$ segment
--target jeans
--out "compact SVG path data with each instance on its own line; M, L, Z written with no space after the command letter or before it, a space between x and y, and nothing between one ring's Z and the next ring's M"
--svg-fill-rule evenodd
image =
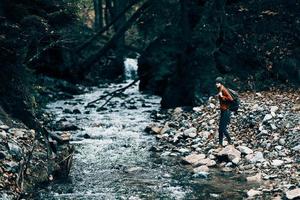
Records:
M219 125L219 144L222 145L223 145L223 139L224 135L225 135L228 141L228 143L231 143L231 139L227 130L227 126L229 125L230 121L230 114L231 114L229 110L228 109L226 110L221 110L221 113Z

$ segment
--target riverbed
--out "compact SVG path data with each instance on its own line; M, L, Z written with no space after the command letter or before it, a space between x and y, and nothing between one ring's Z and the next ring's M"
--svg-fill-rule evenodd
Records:
M142 94L138 90L138 84L128 89L121 95L114 98L103 108L99 109L105 100L98 102L95 107L85 107L87 103L103 95L125 86L130 82L128 81L123 83L115 83L93 88L83 94L67 100L61 100L48 104L45 111L54 115L56 121L63 119L75 124L81 129L72 132L72 142L76 149L74 156L73 165L68 179L56 181L40 189L37 195L37 199L228 199L242 199L246 188L244 179L240 176L228 173L223 173L218 170L213 170L206 176L194 176L188 168L181 164L180 154L175 152L167 154L150 151L157 142L154 136L148 135L144 132L145 127L153 120L150 116L160 110L160 97ZM65 113L66 109L78 112Z

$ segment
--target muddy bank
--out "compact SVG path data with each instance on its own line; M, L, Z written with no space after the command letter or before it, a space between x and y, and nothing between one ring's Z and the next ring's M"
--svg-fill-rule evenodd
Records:
M211 98L208 103L199 107L189 108L177 108L168 110L163 114L168 118L162 123L155 123L147 127L146 131L155 135L160 142L158 145L153 147L153 151L162 152L166 155L171 155L180 152L182 160L195 175L205 176L216 170L228 173L240 174L245 176L246 184L257 182L258 186L244 191L245 196L263 198L269 198L273 197L293 199L294 198L299 198L299 177L300 172L299 157L300 145L299 141L300 133L300 106L299 91L273 91L257 93L249 92L241 94L241 108L238 113L232 116L230 130L234 143L223 148L218 148L218 117L219 119L218 103L216 99ZM158 112L157 117L162 116Z

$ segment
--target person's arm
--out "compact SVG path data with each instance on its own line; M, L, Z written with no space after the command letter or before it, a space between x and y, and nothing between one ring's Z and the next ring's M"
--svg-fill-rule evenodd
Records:
M233 101L233 98L230 94L226 88L222 88L221 92L222 94L220 97L223 99L221 100L229 101Z

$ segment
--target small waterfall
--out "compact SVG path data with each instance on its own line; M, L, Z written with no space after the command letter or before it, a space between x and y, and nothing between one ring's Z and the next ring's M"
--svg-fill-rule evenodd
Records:
M136 78L137 76L138 65L137 60L139 58L126 58L124 61L124 75L126 80L132 80Z

